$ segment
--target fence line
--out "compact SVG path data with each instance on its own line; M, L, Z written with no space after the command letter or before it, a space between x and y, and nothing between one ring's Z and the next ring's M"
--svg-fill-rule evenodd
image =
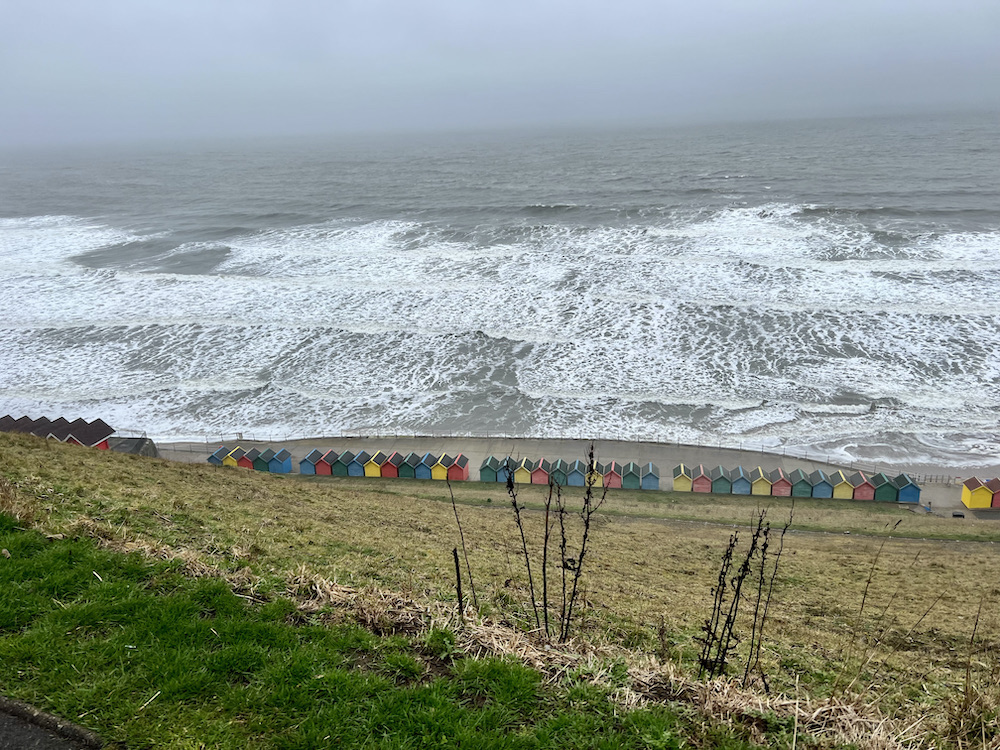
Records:
M733 450L755 453L759 451L761 455L809 461L866 473L870 475L879 473L880 467L876 464L853 461L841 463L831 454L784 446L772 446L744 441L730 443L721 441L685 443L679 440L665 440L633 433L600 433L594 436L572 435L567 434L529 435L508 432L486 433L447 431L401 432L397 429L374 427L339 430L339 437L345 439L431 439L452 440L465 439L542 440L609 441L643 443L665 447L674 446L678 448ZM205 450L210 454L216 445L242 441L276 444L287 442L309 440L335 440L338 435L259 435L255 433L236 432L204 435ZM906 472L917 484L961 484L963 478L942 474L924 474ZM181 450L192 453L201 451L192 446Z

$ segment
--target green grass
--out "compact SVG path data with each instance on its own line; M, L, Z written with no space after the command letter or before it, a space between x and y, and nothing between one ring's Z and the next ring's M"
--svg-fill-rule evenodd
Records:
M463 658L454 651L454 635L438 628L413 641L398 636L380 637L354 626L313 624L302 617L291 602L279 598L262 605L247 605L220 578L189 579L175 565L99 549L89 540L49 540L36 532L16 530L13 518L0 513L0 548L9 552L0 563L0 691L87 726L110 741L130 747L309 748L340 745L345 747L608 748L751 747L735 733L668 706L623 712L610 701L607 690L570 677L561 685L544 685L539 674L519 664L493 659Z

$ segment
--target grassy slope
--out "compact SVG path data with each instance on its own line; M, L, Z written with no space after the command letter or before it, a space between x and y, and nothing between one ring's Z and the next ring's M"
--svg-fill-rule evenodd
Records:
M111 741L128 747L309 748L340 745L349 747L618 748L678 747L681 740L689 745L734 748L750 747L730 731L705 725L662 705L620 714L602 691L569 676L560 687L542 686L538 673L509 661L454 658L451 633L437 629L415 643L401 637L379 637L357 627L305 623L289 600L276 599L261 607L247 606L219 579L186 579L174 565L96 549L92 541L48 541L38 533L15 531L13 518L0 514L0 547L10 554L0 562L0 642L0 690L84 723Z
M420 599L454 599L450 550L458 541L446 486L433 482L272 476L123 456L110 456L24 437L0 435L0 471L15 483L41 528L64 531L81 518L94 519L109 534L192 551L209 562L233 568L248 565L258 574L280 581L304 565L312 572L347 584L384 586ZM964 680L970 636L981 597L989 602L977 632L977 644L995 644L1000 557L994 544L1000 525L918 516L894 506L811 500L796 503L793 532L787 539L763 661L774 685L791 691L796 675L811 694L827 694L853 680L894 709L917 712L927 703L933 711ZM758 504L758 498L705 498L682 493L612 492L594 536L580 629L589 639L660 651L666 656L690 660L700 624L706 616L720 556L735 523L746 523ZM484 606L512 619L525 616L526 588L509 503L500 487L470 483L455 486L473 570ZM535 548L541 536L541 513L528 513L527 527ZM776 524L787 514L788 501L765 499ZM520 497L532 509L545 499L540 488L526 488Z

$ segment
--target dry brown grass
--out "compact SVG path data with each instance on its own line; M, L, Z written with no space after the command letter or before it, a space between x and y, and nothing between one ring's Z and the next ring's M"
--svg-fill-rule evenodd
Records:
M699 687L684 674L695 649L693 640L710 606L710 588L733 523L748 523L758 498L709 499L670 493L612 492L597 529L585 579L585 603L574 629L580 634L572 659L629 653L633 667L644 662L635 653L657 654L657 670L633 674L635 700L661 695L663 680L699 694L702 705L718 705L718 689L783 716L798 681L802 695L811 696L795 712L814 711L814 723L835 715L844 726L884 721L887 733L946 733L956 711L985 717L980 728L997 734L994 698L982 697L986 704L954 708L970 662L969 638L981 598L987 602L975 645L976 675L992 669L997 650L1000 556L994 541L1000 526L969 520L958 528L948 519L918 516L893 507L810 501L797 503L764 641L763 665L776 692L769 697L724 681L725 688ZM446 485L437 482L289 477L99 453L22 436L0 435L0 507L52 533L81 531L160 555L183 555L192 568L223 569L249 595L267 585L337 612L336 595L351 599L345 611L374 627L387 612L410 613L422 623L446 617L454 605L452 550L458 540ZM462 644L488 650L539 648L545 660L553 653L522 630L530 611L516 533L501 485L460 484L454 486L481 602L484 645ZM540 513L525 514L526 531L537 546L542 534ZM542 502L541 488L524 488L520 497L530 508ZM876 537L902 517L898 532L931 539ZM786 501L773 501L769 518L780 525L787 510ZM958 529L974 541L949 539Z

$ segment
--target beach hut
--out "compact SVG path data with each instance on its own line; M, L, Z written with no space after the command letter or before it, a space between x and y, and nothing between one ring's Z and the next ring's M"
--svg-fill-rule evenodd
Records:
M756 495L770 496L771 492L771 483L769 477L759 465L750 472L749 477L751 485L751 494Z
M446 481L448 478L448 471L454 462L454 458L447 454L443 454L431 468L431 478L440 481Z
M879 472L870 478L870 482L875 487L874 500L882 502L897 502L898 498L898 490L889 477L884 472Z
M791 496L792 490L792 483L781 467L771 471L769 475L769 479L771 483L771 496L776 497L787 497Z
M362 451L354 455L353 459L349 462L347 467L349 476L361 477L365 476L365 465L371 460L371 454L365 451Z
M673 472L673 490L683 492L692 492L692 477L691 468L682 463L674 467Z
M848 480L846 473L841 470L837 470L829 475L829 479L833 487L833 498L838 499L852 499L854 488Z
M404 459L400 465L398 474L400 478L410 478L412 479L416 477L416 468L421 464L421 456L414 452L410 452Z
M594 488L604 488L604 479L605 467L601 462L595 461L589 465L586 477L586 486Z
M95 448L101 450L108 450L110 446L109 440L116 430L100 419L96 419L89 423L85 422L83 427L74 427L66 442L74 442L82 446Z
M280 449L268 462L270 473L290 474L292 471L292 464L291 455L286 449Z
M448 481L467 481L469 478L469 462L468 457L461 453L455 457L452 464L448 468Z
M373 477L377 478L382 476L382 467L388 458L388 455L378 449L364 464L364 475L367 477Z
M792 486L791 496L796 497L812 497L812 484L807 474L801 469L794 469L788 476Z
M0 432L10 432L13 430L11 428L16 420L10 414L0 417Z
M809 475L809 480L812 485L812 497L817 498L832 498L833 492L833 485L828 476L823 470L817 469Z
M225 446L221 446L206 459L211 464L218 466L222 465L224 460L232 450Z
M438 463L439 457L428 452L423 455L420 462L415 468L415 479L433 479L433 467Z
M752 488L751 481L745 469L741 466L737 466L729 471L729 477L732 487L732 493L736 495L750 495Z
M381 466L381 476L384 478L398 478L399 474L399 468L404 459L404 455L394 451Z
M315 464L315 472L317 475L332 476L332 467L339 457L339 453L334 450L330 450L323 455Z
M567 473L567 484L570 486L586 486L587 466L582 460L576 460L570 464L569 470Z
M977 478L973 477L966 480L963 484L961 500L966 507L971 509L992 507L993 494L988 486Z
M622 466L615 461L612 461L605 465L604 478L604 486L613 489L618 489L622 488Z
M319 449L315 449L299 461L299 473L306 475L314 475L317 473L315 464L323 458L323 454Z
M257 448L252 448L244 454L237 462L239 467L245 468L250 470L254 470L254 461L260 456L260 452Z
M269 448L258 454L257 458L254 459L253 465L255 471L270 472L270 461L275 455L275 451Z
M856 500L865 500L867 501L874 500L875 488L866 475L863 472L859 471L849 475L848 480L853 488L852 498Z
M337 459L331 466L331 474L334 476L349 476L349 468L355 457L354 453L350 451L344 451L338 455Z
M497 474L500 464L499 460L493 456L488 456L483 462L480 468L480 481L493 483L497 482Z
M238 461L245 455L246 451L239 446L237 446L222 460L222 465L234 468L238 467Z
M919 503L920 497L921 489L906 473L901 473L892 480L897 492L897 502L904 503Z
M531 484L531 473L534 467L534 462L528 458L523 458L516 463L514 470L514 481L518 484Z
M711 483L711 490L712 494L732 494L732 481L728 472L722 465L718 465L710 471Z
M509 479L513 482L513 473L516 466L516 461L511 457L509 456L500 460L500 464L497 471L497 483L507 484Z
M657 466L650 461L642 468L641 488L643 490L659 491L660 472Z
M566 486L568 482L567 477L569 467L569 463L562 459L560 459L553 463L550 474L552 481L561 486Z
M551 463L544 458L535 461L531 474L531 484L545 485L549 484L551 471Z
M1000 478L993 478L985 483L985 485L993 494L991 505L992 508L1000 508Z
M696 493L712 493L712 479L703 465L700 464L692 468L692 491Z
M622 476L622 487L626 489L630 489L641 490L641 485L642 469L636 462L629 462L623 467Z

